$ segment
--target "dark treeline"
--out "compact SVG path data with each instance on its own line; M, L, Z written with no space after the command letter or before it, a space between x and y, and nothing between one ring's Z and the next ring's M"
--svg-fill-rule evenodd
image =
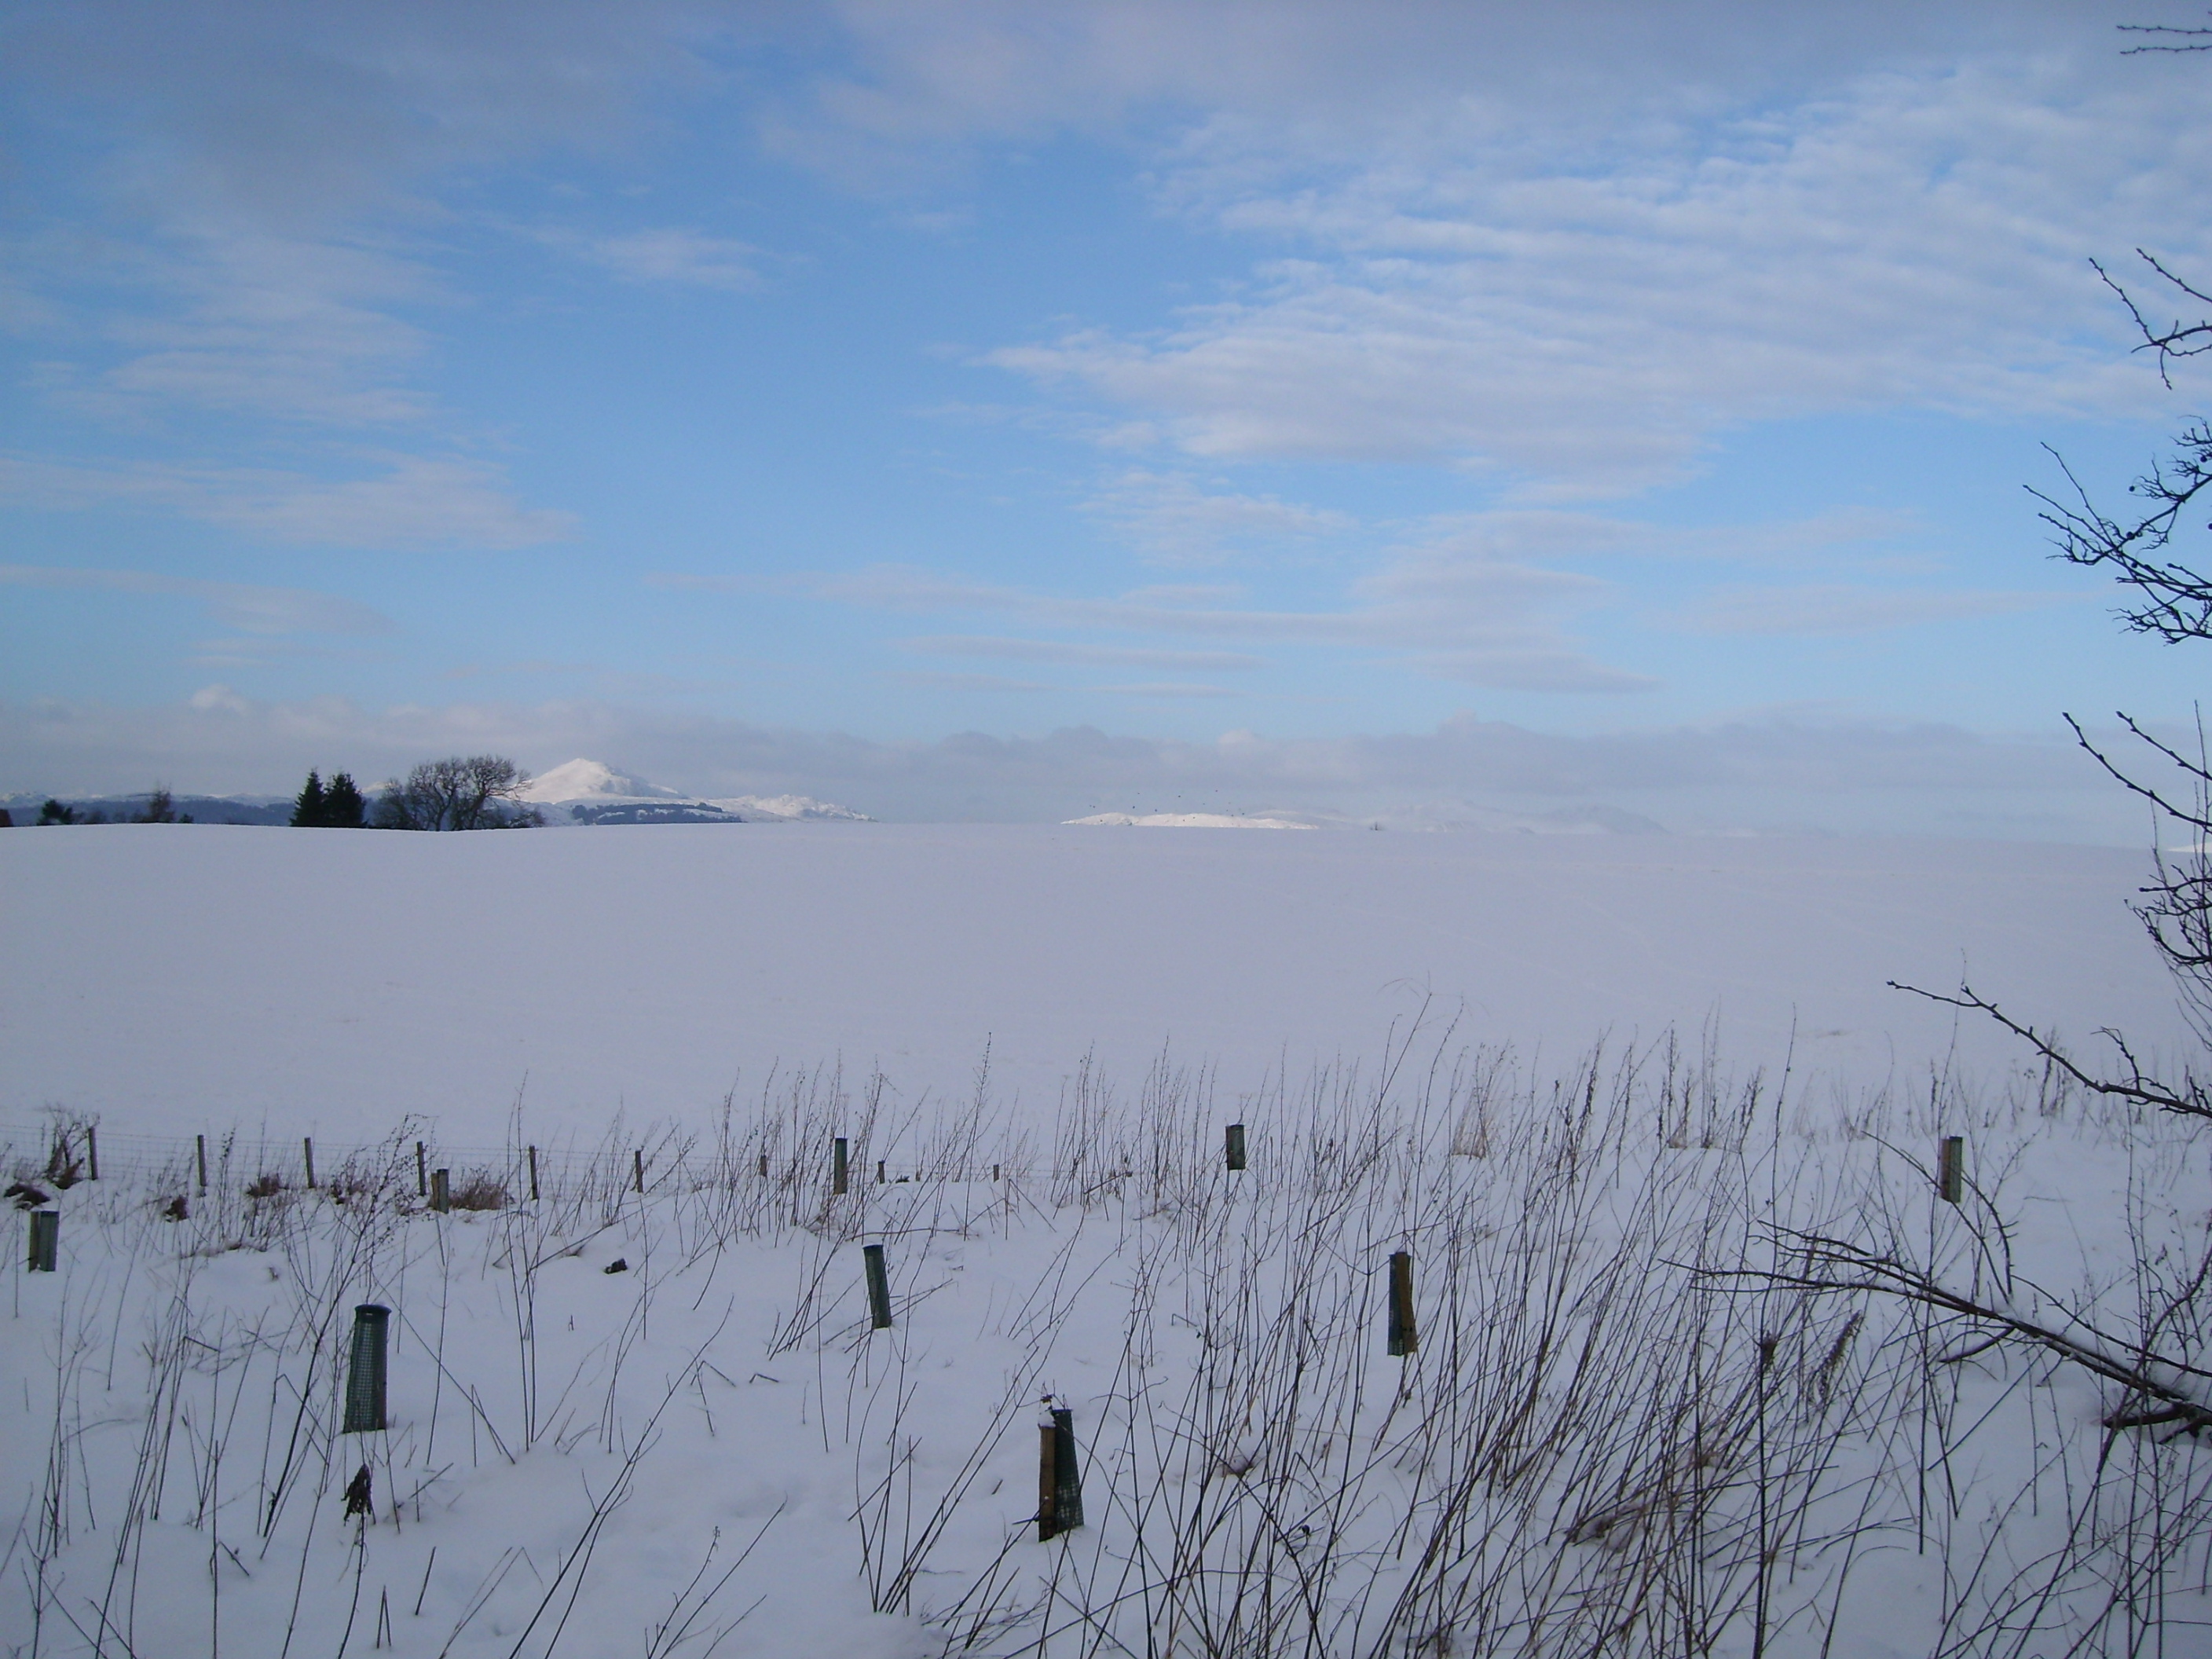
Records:
M532 776L511 760L493 754L422 762L403 777L386 781L372 801L347 770L337 770L325 781L319 768L312 770L289 806L192 797L184 811L167 786L158 786L146 796L97 803L48 797L37 811L38 826L120 823L216 823L283 824L296 827L442 831L536 827L544 822L538 809L520 799ZM12 827L21 820L0 807L0 827Z
M417 764L404 778L386 781L373 805L365 799L349 772L339 771L325 785L313 769L295 800L290 823L295 827L364 828L434 831L533 827L544 822L536 810L519 799L531 781L530 775L505 757L455 757Z
M368 804L349 772L338 771L325 787L317 770L312 769L296 798L289 821L291 827L366 828Z

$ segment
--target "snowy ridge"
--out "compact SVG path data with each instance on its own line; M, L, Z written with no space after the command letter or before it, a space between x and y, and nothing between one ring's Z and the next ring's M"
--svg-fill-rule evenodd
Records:
M596 760L575 758L536 777L520 799L549 810L546 821L552 825L668 823L736 823L748 820L873 822L867 816L846 806L804 795L744 795L714 798L693 796L651 782Z
M835 821L864 823L875 822L869 816L838 804L827 802L805 795L783 794L772 796L745 795L710 799L702 803L747 817L788 821Z
M578 757L538 775L520 798L532 804L558 805L586 800L610 803L681 799L679 792L653 785L635 776L617 771L600 762Z

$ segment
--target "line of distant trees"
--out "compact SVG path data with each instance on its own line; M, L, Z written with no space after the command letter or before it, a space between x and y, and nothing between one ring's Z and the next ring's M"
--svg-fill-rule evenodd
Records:
M81 810L51 796L41 805L37 825L101 824L110 823L163 823L193 821L191 813L179 813L172 793L167 787L157 785L148 795L143 806L134 812L119 810L112 818L105 810L95 808Z
M365 828L368 804L349 773L342 770L335 774L327 786L323 782L317 769L312 769L295 799L289 822L290 827Z
M406 830L450 831L535 827L544 823L538 811L519 799L530 784L530 775L507 758L494 755L450 757L419 763L404 778L386 781L373 804L366 800L349 774L340 770L325 785L313 769L296 799L290 823L295 827L369 828Z
M538 809L520 799L532 778L507 757L487 754L424 762L383 784L371 800L348 771L337 771L325 782L319 769L311 770L292 804L288 823L294 827L447 831L536 827L544 823ZM38 825L191 823L192 813L179 811L169 787L157 785L135 811L125 805L111 809L46 799L35 821ZM15 819L0 807L0 827L12 827Z

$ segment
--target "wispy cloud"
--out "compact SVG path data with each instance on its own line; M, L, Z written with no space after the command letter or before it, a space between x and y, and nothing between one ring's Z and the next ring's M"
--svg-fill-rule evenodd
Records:
M434 399L408 379L430 344L429 336L403 311L444 297L444 284L428 264L388 248L276 233L264 228L199 220L133 246L105 235L92 241L99 260L89 272L82 267L82 236L41 242L27 262L46 287L59 290L89 276L103 278L117 295L96 330L75 336L68 356L50 360L36 382L49 400L72 412L140 427L176 411L220 412L325 427L388 429L420 424L434 411Z
M1863 633L1924 623L2002 615L2060 604L2084 602L2084 595L2026 591L1890 589L1831 584L1735 590L1714 594L1683 618L1684 625L1693 631L1717 634L1784 635Z
M389 455L378 476L333 480L276 470L156 463L68 463L20 455L0 458L0 496L46 507L70 508L116 501L166 509L276 542L320 546L514 549L562 539L574 532L574 520L566 513L522 506L499 467L475 461Z
M902 648L926 654L970 658L1214 672L1231 672L1264 667L1265 659L1246 653L1105 645L1077 641L1029 639L995 635L955 635L920 636L899 641Z
M1249 694L1238 690L1200 683L1156 682L1099 686L1091 689L1101 694L1143 699L1192 699L1208 700L1241 697Z
M699 286L737 291L757 287L760 280L754 264L759 251L746 243L682 228L662 228L597 239L589 245L589 256L614 273L632 281Z
M1117 476L1084 504L1085 510L1120 530L1148 560L1171 564L1207 564L1258 551L1270 551L1353 530L1357 521L1344 513L1216 488L1208 489L1189 477L1133 469Z
M1354 586L1354 603L1336 611L1273 610L1223 605L1218 590L1144 590L1113 598L1063 597L943 575L912 567L879 566L853 573L787 578L786 586L818 599L867 609L942 613L1000 613L1058 628L1377 650L1399 653L1435 677L1485 686L1551 691L1617 693L1648 688L1653 680L1595 661L1577 649L1542 614L1546 605L1595 598L1603 586L1593 578L1494 561L1459 559L1433 550L1413 550ZM665 574L647 579L659 586L692 591L758 592L759 580Z
M1048 683L981 672L924 670L896 670L892 678L903 684L935 690L998 693L1047 693L1065 690Z
M304 631L341 634L382 634L395 631L393 621L374 608L339 596L294 588L210 581L139 571L0 564L0 585L182 597L200 602L218 622L249 633L275 635Z
M614 234L591 232L573 225L548 222L513 227L518 234L631 283L708 288L735 292L757 289L763 281L758 268L763 251L753 244L683 226L654 227Z
M1680 476L1728 426L1826 411L1918 408L2007 416L2141 412L2154 394L2125 362L2118 323L2083 255L2178 230L2142 206L2176 198L2196 163L2197 130L2152 95L2084 81L2063 56L1863 76L1798 104L1714 121L1628 107L1568 145L1474 100L1328 161L1302 161L1296 134L1272 123L1218 121L1187 137L1158 164L1179 210L1261 251L1252 283L1234 299L1191 307L1156 332L1081 328L988 352L984 360L1152 423L1187 454L1221 460L1305 458L1444 462L1493 470L1531 496L1614 495Z

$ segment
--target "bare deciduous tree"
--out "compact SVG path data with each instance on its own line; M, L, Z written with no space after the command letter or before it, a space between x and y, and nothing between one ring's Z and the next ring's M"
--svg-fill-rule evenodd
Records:
M2069 471L2070 500L2036 492L2061 559L2106 571L2136 596L2118 614L2126 627L2170 644L2212 640L2212 576L2204 574L2203 558L2179 556L2175 544L2212 492L2212 423L2200 417L2177 432L2168 453L2128 487L2136 507L2118 517L2100 508ZM2138 746L2141 761L2123 764L2068 716L2077 741L2118 783L2148 801L2177 834L2160 836L2154 877L2136 908L2156 949L2174 974L2198 1034L2212 1045L2212 757L2201 726L2192 750L2160 739L2124 712L2115 716ZM2119 1050L2123 1076L2093 1077L2027 1026L2016 1024L1963 985L1958 997L1942 999L1994 1015L2090 1088L2160 1109L2212 1118L2212 1090L2191 1074L2172 1083L2148 1075L2117 1034L2106 1033ZM2100 274L2125 305L2141 337L2137 349L2152 354L2168 386L2177 363L2212 349L2212 315L2154 322L2138 299L2099 266ZM2150 253L2138 251L2162 299L2179 307L2212 307L2212 298ZM2207 36L2205 42L2140 50L2212 50L2212 30L2152 32Z
M405 779L387 781L376 805L375 823L381 828L417 830L470 830L532 826L542 821L536 811L519 800L532 779L512 761L499 756L453 757L416 765Z

